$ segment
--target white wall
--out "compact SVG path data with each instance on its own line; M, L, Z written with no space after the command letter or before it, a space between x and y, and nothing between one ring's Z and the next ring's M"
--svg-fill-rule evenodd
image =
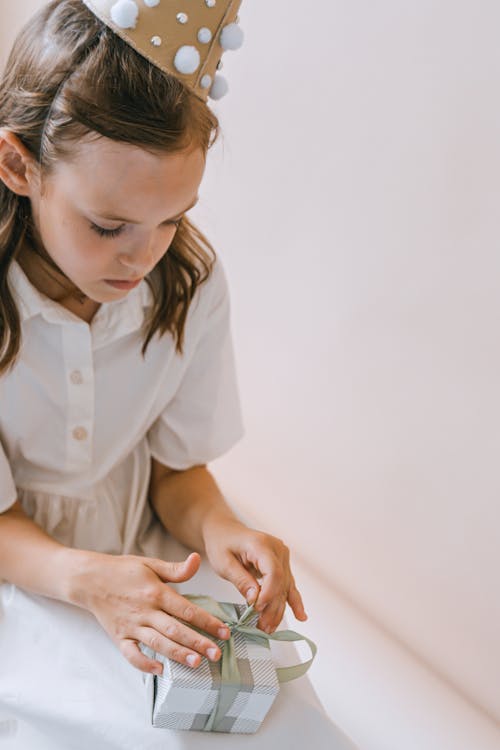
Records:
M499 587L500 405L499 300L500 82L500 6L483 0L427 2L318 2L306 12L303 2L253 0L241 13L248 45L228 63L233 93L218 106L226 132L225 152L207 185L205 200L213 215L214 234L229 266L233 290L234 325L248 437L219 465L235 497L263 519L261 525L286 538L298 556L305 557L329 586L340 589L486 711L500 720L500 606Z
M329 589L339 589L478 706L500 721L499 476L500 423L499 284L500 105L498 96L500 72L500 7L492 0L382 0L378 3L322 0L309 6L289 0L247 0L239 14L247 38L244 48L223 58L231 93L213 106L224 127L224 141L214 150L197 209L191 213L222 253L233 290L233 324L247 434L233 451L213 464L235 502L261 520L260 527L280 536L292 547L292 557L307 562ZM8 4L9 28L20 21ZM25 16L41 3L23 2Z

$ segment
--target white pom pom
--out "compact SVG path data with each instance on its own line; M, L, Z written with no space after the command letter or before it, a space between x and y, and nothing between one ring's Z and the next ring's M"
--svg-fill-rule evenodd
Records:
M197 37L199 42L205 44L209 43L211 41L212 37L212 33L210 29L206 27L203 27L199 29Z
M161 0L144 0L146 6L151 7L155 7L159 5L160 1Z
M240 26L236 23L230 23L223 28L220 34L220 44L224 50L237 50L242 46L244 39L244 33Z
M201 60L199 51L193 46L185 45L178 50L174 59L174 66L181 74L191 74L195 72L200 65Z
M229 88L228 83L225 77L219 74L216 74L211 88L209 94L210 98L216 100L220 99L228 93Z
M118 0L110 9L111 20L120 28L136 28L137 19L139 14L139 8L134 0Z

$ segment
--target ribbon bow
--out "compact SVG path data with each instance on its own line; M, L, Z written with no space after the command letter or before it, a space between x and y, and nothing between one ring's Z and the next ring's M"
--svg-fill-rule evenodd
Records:
M182 594L182 595L225 622L230 629L231 635L229 639L224 641L221 651L221 684L216 703L202 731L216 731L236 698L242 685L242 681L235 653L234 633L238 632L242 633L251 640L263 645L268 645L269 640L292 641L305 640L308 644L312 653L312 658L303 663L288 667L275 668L279 683L295 679L305 674L314 660L317 650L316 643L292 630L284 630L269 634L259 629L245 624L256 614L253 605L249 605L240 617L234 604L223 602L218 602L210 596ZM211 637L208 633L190 624L190 627L204 635Z

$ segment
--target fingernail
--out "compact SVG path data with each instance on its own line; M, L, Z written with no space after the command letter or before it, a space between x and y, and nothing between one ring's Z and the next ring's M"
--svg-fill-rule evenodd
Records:
M229 632L228 628L221 628L218 630L218 634L220 638L224 639L229 637Z
M187 663L192 667L194 667L197 661L197 656L193 654L189 654L186 658Z
M255 600L257 594L257 590L256 589L252 587L251 589L250 587L246 593L246 597L248 604L253 603L249 600Z
M209 648L207 651L207 653L208 657L212 660L214 660L218 657L218 653L217 649L213 648Z

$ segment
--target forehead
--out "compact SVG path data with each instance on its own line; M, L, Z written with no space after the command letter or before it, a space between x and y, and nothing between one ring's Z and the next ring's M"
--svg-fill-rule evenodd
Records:
M117 142L100 137L97 141L81 142L71 162L60 162L55 173L57 187L66 194L78 195L83 201L127 203L135 196L139 199L158 196L174 198L178 195L195 195L202 178L205 167L205 156L200 148L170 154L158 152L152 153L132 144Z

